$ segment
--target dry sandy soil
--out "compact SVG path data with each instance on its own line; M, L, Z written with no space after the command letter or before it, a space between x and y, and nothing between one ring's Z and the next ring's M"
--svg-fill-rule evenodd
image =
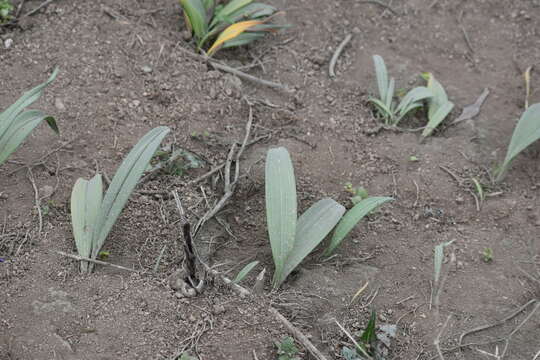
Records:
M351 344L332 319L336 319L353 334L364 329L372 306L377 310L378 323L399 325L386 359L437 359L433 341L442 329L441 348L445 359L491 359L486 353L501 352L505 342L481 344L508 335L514 330L505 359L537 359L540 345L539 285L540 235L540 147L534 146L518 158L503 185L490 186L489 171L501 159L515 123L524 107L523 71L530 65L540 65L540 3L536 0L421 1L391 0L392 11L369 1L275 0L268 1L287 12L283 21L294 26L250 47L218 53L217 59L253 75L286 84L292 92L270 89L215 70L187 54L193 47L181 37L185 26L177 0L122 0L78 1L55 0L32 16L22 18L17 28L1 28L1 38L12 45L0 47L1 80L0 103L4 109L26 90L43 81L56 65L61 73L36 106L56 116L62 134L58 137L42 125L0 170L0 359L174 359L183 349L204 359L277 359L275 343L287 335L287 330L266 311L269 305L276 307L330 359L340 359L342 346ZM279 290L272 293L268 275L263 295L255 299L243 298L217 280L198 297L177 299L166 280L182 263L177 212L168 191L178 189L194 223L207 209L205 199L210 203L221 197L222 180L188 183L224 161L231 142L241 140L250 110L243 97L253 101L254 121L252 136L262 140L247 148L241 162L242 178L228 206L202 230L196 245L209 263L232 277L244 264L258 259L271 275L273 268L264 212L264 157L269 146L286 146L293 157L301 210L326 195L350 206L344 183L363 185L371 194L396 198L356 227L331 261L321 261L317 250ZM69 217L70 191L77 177L89 177L97 170L110 176L139 137L158 124L173 129L164 142L191 150L206 161L206 168L189 170L181 176L161 175L139 186L105 244L109 262L136 269L137 274L99 265L91 275L81 276L74 260L58 255L55 251L75 252ZM366 101L375 88L371 55L381 54L401 88L421 83L418 74L429 70L443 83L456 108L435 136L420 144L418 133L373 130L378 124ZM438 313L431 305L434 246L454 239L446 250L444 283ZM491 91L478 117L450 126L463 107L474 101L486 87ZM456 347L460 334L485 324L494 324L532 300L527 308L500 326L465 337L463 348ZM348 33L354 36L339 59L335 80L328 77L328 63L335 49ZM472 194L471 176L480 178L489 194L479 212ZM533 70L531 103L540 101L540 76ZM40 5L40 0L26 0L22 14ZM493 260L486 264L481 254L487 247L493 251ZM368 287L353 304L350 298L368 281ZM402 125L409 127L422 126L420 117ZM41 208L43 224L40 233L37 206ZM252 287L255 272L242 283ZM307 351L300 346L302 359L311 359ZM455 179L440 166L450 169Z

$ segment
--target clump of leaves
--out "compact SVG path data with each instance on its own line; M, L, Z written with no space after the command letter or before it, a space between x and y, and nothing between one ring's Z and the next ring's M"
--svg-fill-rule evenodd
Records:
M211 56L220 49L244 45L264 37L267 33L276 31L284 27L283 25L270 24L268 23L277 12L277 9L269 5L248 0L232 0L225 4L220 4L214 0L180 0L186 22L189 29L194 34L198 49L202 49L209 40L216 38L212 46L208 49L207 54Z
M509 168L511 163L515 157L529 146L540 138L540 103L537 103L527 108L527 109L522 115L515 128L504 160L497 170L496 182L500 182L504 177Z
M385 125L392 126L397 126L403 118L414 110L423 107L422 101L433 97L432 91L426 87L420 86L413 89L404 96L399 103L394 100L395 96L395 82L394 78L389 78L386 66L382 57L374 54L373 58L379 94L379 98L371 97L368 100L376 106L377 111L384 121Z
M278 360L301 360L297 355L299 355L299 350L296 346L293 338L289 336L284 338L281 342L275 344L278 349L277 352L278 356Z
M74 185L71 196L71 215L73 232L78 253L82 257L96 259L108 235L127 202L129 197L134 189L164 137L170 131L168 127L163 126L155 128L142 137L129 153L118 169L103 198L103 187L101 175L97 174L90 180L79 178ZM80 264L82 272L90 272L93 264L83 261Z
M199 156L188 150L181 148L173 149L172 146L168 146L168 147L158 150L154 156L154 165L150 167L149 172L155 173L159 171L169 175L182 176L188 169L197 169L205 166L205 162Z
M13 12L14 8L14 7L10 0L0 0L0 24L6 23L12 19L11 13Z
M493 252L492 248L488 247L486 247L482 252L482 260L487 263L491 263L493 260Z
M37 86L24 94L13 104L0 114L0 165L2 165L13 152L17 149L36 126L44 119L51 129L58 134L59 132L56 122L54 118L38 110L24 110L38 99L42 95L44 88L50 84L56 77L58 73L57 67L47 81Z
M382 57L378 55L373 56L379 95L380 98L370 97L369 100L375 107L387 126L397 126L404 117L415 110L424 106L424 102L427 102L428 108L428 122L422 133L423 138L429 136L438 125L447 117L454 107L453 103L449 101L446 93L442 85L435 78L432 73L423 73L422 76L427 82L426 86L420 86L414 88L408 92L400 91L403 93L401 101L394 101L396 95L394 78L389 78L386 66Z
M337 248L346 236L363 217L384 203L394 199L387 197L373 197L362 200L345 214L346 208L330 198L319 200L298 218L297 213L297 201L295 179L293 166L288 152L284 147L269 149L266 160L265 179L265 193L268 230L275 268L273 279L273 287L278 288L288 276L317 246L335 227L334 233L329 245L322 256L328 256Z
M352 195L351 197L351 201L353 205L355 205L368 197L368 193L366 189L365 188L361 186L355 187L350 183L346 183L344 187L345 191L346 191Z

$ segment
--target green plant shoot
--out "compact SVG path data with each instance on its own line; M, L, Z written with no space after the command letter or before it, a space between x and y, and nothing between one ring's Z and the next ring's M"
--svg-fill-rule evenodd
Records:
M232 0L224 5L212 0L179 0L184 12L184 17L189 30L194 34L198 49L202 49L209 40L216 38L212 46L208 49L207 54L211 56L220 49L245 45L263 37L269 32L274 32L287 26L268 23L278 10L272 6L247 0Z
M39 85L22 95L19 99L0 114L0 165L2 165L7 159L22 143L31 132L41 121L45 120L51 129L58 134L59 132L55 119L51 116L49 116L38 110L24 110L38 99L42 95L44 88L50 84L56 77L58 73L57 67L47 81Z
M331 231L339 223L331 243L325 254L330 254L342 241L358 221L375 208L392 198L367 198L353 207L344 218L345 208L334 200L327 198L320 200L314 204L303 214L297 219L296 187L293 166L288 152L284 147L268 150L266 161L265 177L266 209L268 230L275 268L273 280L273 287L278 288L288 276L302 261Z
M379 98L371 97L368 100L373 103L379 114L383 118L385 125L392 126L397 126L400 121L408 114L412 111L423 106L423 101L433 97L433 93L430 89L421 86L415 88L408 92L398 104L394 102L395 92L395 82L394 78L389 78L386 66L382 57L374 54L373 58L379 94Z
M100 173L95 175L91 180L78 179L72 191L71 200L71 213L73 232L78 253L82 257L96 259L108 235L127 202L129 197L134 189L164 137L170 131L168 127L161 126L153 129L143 136L128 154L116 172L103 198L103 187ZM90 272L93 265L83 261L81 265L81 272Z

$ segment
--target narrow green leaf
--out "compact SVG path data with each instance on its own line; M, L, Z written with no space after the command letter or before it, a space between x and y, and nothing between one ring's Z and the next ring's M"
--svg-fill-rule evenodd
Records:
M387 107L385 103L384 103L380 100L376 98L371 97L367 100L371 102L377 107L377 108L382 116L386 118L392 119L393 117L393 113L391 109Z
M148 165L150 161L163 139L170 130L168 127L161 126L153 129L143 136L126 157L116 172L104 197L98 221L99 234L96 234L93 246L92 253L93 258L95 258L103 245L108 235L128 200L128 199Z
M447 101L447 102L438 107L436 112L432 112L428 111L428 123L422 133L422 137L426 137L430 135L433 131L448 115L452 110L454 106L452 102ZM431 111L431 106L430 109Z
M189 21L191 27L196 36L199 40L204 38L207 32L208 26L206 18L206 10L204 5L201 0L180 0L180 3Z
M275 271L273 281L274 288L277 288L283 280L283 273L286 260L294 246L295 240L297 221L297 205L295 180L293 166L288 151L282 147L270 149L267 154L265 170L265 190L267 221L268 230L275 267Z
M100 210L103 192L101 175L97 174L90 181L80 178L76 182L73 188L71 196L71 214L73 233L78 253L82 257L90 258L92 252L94 232L96 231L96 223ZM81 271L84 273L88 271L89 266L88 262L82 261L80 264Z
M57 125L55 118L51 116L47 116L44 120L45 120L50 128L58 135L60 134L60 132Z
M540 103L531 105L522 115L515 128L504 160L497 175L497 181L501 181L503 178L511 163L516 156L530 145L539 139L540 139Z
M254 0L233 0L229 2L219 11L219 12L218 16L223 17L228 17L232 14L243 8L249 4Z
M28 110L18 115L0 135L0 165L2 165L7 159L22 143L37 125L43 120L49 117L42 112L37 110Z
M236 284L240 282L246 277L248 273L252 271L254 267L256 267L259 263L259 261L253 261L245 266L237 275L233 282L234 283Z
M392 95L387 92L389 88L388 75L386 66L384 61L382 57L378 55L374 55L373 58L375 69L378 87L380 99L383 103L387 104L387 97Z
M446 93L441 83L435 79L432 73L425 73L422 75L427 81L427 88L432 92L433 96L428 99L428 123L422 134L422 137L426 137L430 135L435 128L443 121L453 108L454 104L449 101Z
M390 78L387 91L386 92L386 96L385 103L386 107L392 111L392 103L395 86L395 82L394 78Z
M308 209L298 220L296 232L296 237L293 248L287 257L282 275L278 282L277 286L284 282L287 277L303 260L306 256L310 254L321 241L326 237L339 221L345 212L345 208L340 204L328 197L317 202Z
M373 309L371 312L370 318L365 330L362 334L360 338L361 342L367 347L369 347L376 339L375 324L376 326L376 311Z
M390 197L370 197L359 202L345 214L337 226L335 230L329 245L323 254L323 256L329 256L340 245L343 240L356 225L359 221L378 207L387 202L395 200Z
M440 244L435 247L434 256L434 288L435 290L440 279L440 275L442 267L442 265L444 257L444 248L450 245L455 241L453 240Z

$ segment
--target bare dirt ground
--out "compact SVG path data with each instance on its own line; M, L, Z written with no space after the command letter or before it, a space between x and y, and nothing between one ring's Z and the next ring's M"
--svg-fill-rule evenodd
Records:
M540 244L540 147L535 146L516 160L509 177L494 192L477 212L469 178L476 176L488 185L488 170L501 158L524 102L523 71L530 65L540 65L540 3L532 0L422 1L392 1L391 10L369 1L276 0L269 2L286 11L285 21L294 26L251 47L221 52L217 58L234 67L259 64L243 71L290 86L290 93L253 84L215 70L185 53L192 50L180 34L185 28L179 5L173 0L103 0L98 2L57 0L30 17L23 18L16 29L0 29L2 40L13 39L11 47L0 46L1 81L0 96L1 109L9 105L24 91L43 81L55 65L62 71L38 105L56 117L62 134L58 138L42 125L0 170L0 359L173 359L184 348L204 359L277 359L275 344L288 333L267 311L269 303L281 311L330 359L340 359L343 345L351 343L332 320L336 319L353 333L365 328L372 305L377 309L378 322L399 325L387 359L437 359L433 341L451 315L440 341L444 359L490 359L483 352L501 351L505 343L481 345L487 341L513 333L505 359L536 359L540 350L540 311L536 311L521 328L517 327L534 308L534 304L501 326L468 336L464 342L474 344L456 349L460 333L498 321L540 295L539 284L528 277L539 276ZM270 292L269 279L263 296L257 299L242 298L218 281L197 298L177 299L167 285L167 277L181 265L176 209L167 192L178 188L193 221L206 210L204 195L210 203L221 197L221 183L187 183L224 160L231 142L241 139L249 112L242 95L254 101L254 136L267 136L247 149L242 163L243 176L231 203L218 215L225 227L212 221L201 234L197 245L212 264L232 276L247 262L258 259L271 275L273 269L264 211L264 157L269 146L286 146L293 157L301 210L326 195L348 205L344 184L364 185L371 195L394 196L396 200L357 226L331 261L321 262L316 251L278 292ZM78 274L77 263L54 252L75 250L69 218L69 196L75 180L100 170L111 176L122 159L141 135L159 124L173 129L166 141L191 150L206 160L207 167L189 171L183 176L161 176L139 186L107 241L108 261L139 270L133 273L100 266L89 277ZM445 125L422 144L417 133L372 132L377 123L365 100L375 89L371 55L381 54L402 88L419 82L418 73L432 71L456 104L451 121L487 87L491 92L478 118L453 126ZM445 264L446 277L438 313L429 307L433 275L433 250L436 245L453 239ZM328 78L328 62L338 44L349 32L354 36L337 63L337 79ZM540 101L538 74L533 72L531 103ZM493 262L485 263L480 254L487 248L493 249ZM369 280L369 286L353 305L351 298ZM23 13L38 6L40 1L26 0ZM40 233L36 203L42 211L43 223ZM165 248L157 270L153 265ZM439 167L450 168L456 179ZM30 173L23 164L35 164ZM253 274L243 284L253 284ZM302 348L303 359L311 356Z

